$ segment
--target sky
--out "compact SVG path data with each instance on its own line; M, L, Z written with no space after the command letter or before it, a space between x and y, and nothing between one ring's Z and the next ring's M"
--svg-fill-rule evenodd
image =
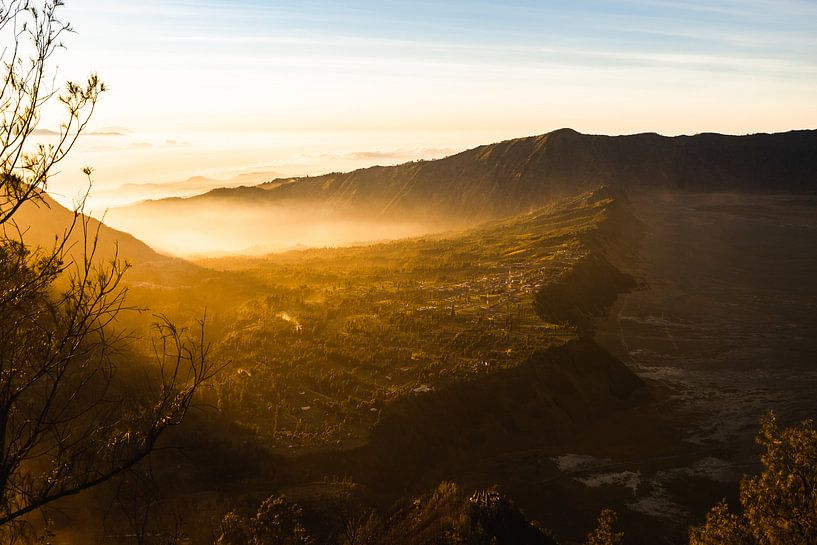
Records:
M611 134L654 132L671 135L714 131L737 134L817 127L817 0L603 0L547 1L421 0L181 1L67 0L64 15L76 29L58 58L60 78L82 79L89 71L97 71L110 87L94 117L95 130L122 133L119 138L89 135L79 149L108 189L124 183L175 181L199 174L224 178L256 169L291 175L355 168L373 162L398 162L412 158L432 158L483 143L570 127L583 132ZM65 192L77 179L78 163L65 165Z

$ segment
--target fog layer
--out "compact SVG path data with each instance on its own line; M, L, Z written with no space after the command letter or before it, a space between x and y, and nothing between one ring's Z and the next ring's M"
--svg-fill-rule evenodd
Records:
M438 230L431 225L423 225L418 222L401 222L360 217L342 214L327 206L286 203L238 204L228 199L209 199L192 207L184 201L158 202L154 204L112 209L108 211L104 221L110 226L130 233L162 252L184 257L231 255L258 255L289 250L301 247L334 247L415 236Z

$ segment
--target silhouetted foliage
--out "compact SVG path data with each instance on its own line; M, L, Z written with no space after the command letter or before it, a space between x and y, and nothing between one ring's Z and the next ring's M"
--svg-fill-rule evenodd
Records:
M72 30L60 17L61 0L37 2L15 1L0 3L0 34L11 42L2 50L3 81L0 92L0 540L5 544L20 535L26 515L55 501L103 483L149 455L163 431L182 420L199 385L211 375L202 328L193 336L159 316L154 329L155 366L147 370L146 395L135 384L124 387L114 381L116 366L113 356L122 337L111 326L124 307L125 290L121 283L128 266L115 255L97 256L99 230L83 212L85 199L81 198L64 232L56 233L52 248L35 248L26 242L26 230L15 221L24 207L48 206L45 193L51 171L65 158L87 125L105 85L94 74L83 84L68 82L62 92L50 87L50 62L63 34ZM52 98L65 108L55 144L33 142L42 110ZM90 178L91 168L82 171Z
M603 509L599 516L596 529L587 535L586 545L622 545L624 536L622 532L615 531L615 525L617 517L615 511L608 509Z
M340 543L352 545L535 545L550 545L556 543L549 533L530 522L511 500L496 489L480 491L469 497L454 483L444 481L430 494L410 501L386 517L381 517L372 512L353 533L353 541L342 535Z
M216 541L216 545L311 545L315 542L301 523L303 514L301 508L296 504L289 502L285 496L271 496L262 502L254 516L247 518L241 516L233 512L228 513L221 522L220 529L220 534Z

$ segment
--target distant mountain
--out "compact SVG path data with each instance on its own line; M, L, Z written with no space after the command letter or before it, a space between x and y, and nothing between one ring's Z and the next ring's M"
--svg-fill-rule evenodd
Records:
M219 188L232 188L240 186L252 186L270 181L281 175L274 172L253 172L240 174L229 179L216 179L203 176L194 176L182 181L166 182L128 183L112 189L95 190L93 197L102 201L125 202L132 202L137 200L191 196L207 192Z
M276 178L279 174L272 172L254 172L240 174L228 179L216 179L203 176L193 176L183 181L162 183L130 183L122 186L116 191L127 190L140 190L138 189L165 191L203 191L210 190L222 187L233 187L243 185L253 185L266 183Z
M341 208L349 208L385 216L413 216L429 213L489 217L498 217L532 209L560 196L574 194L602 185L633 191L645 189L662 189L701 192L817 192L817 130L805 130L774 134L731 136L716 134L670 137L651 133L622 136L585 135L570 129L562 129L544 135L511 140L479 147L439 160L414 162L388 167L376 166L347 173L333 173L322 176L275 180L258 186L216 190L187 200L190 205L201 199L224 199L257 203L267 201L327 202Z

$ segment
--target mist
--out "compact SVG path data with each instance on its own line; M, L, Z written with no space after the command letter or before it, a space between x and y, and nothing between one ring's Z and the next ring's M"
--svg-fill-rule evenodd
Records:
M251 204L237 204L234 200L211 198L193 205L183 200L145 204L135 207L113 208L105 215L105 223L117 229L130 233L161 252L187 258L232 255L261 255L301 248L337 247L412 237L440 230L432 223L425 225L418 222L381 220L341 212L327 205L286 202Z
M88 191L88 181L81 169L88 165L93 167L93 188L87 202L95 209L124 206L142 200L200 194L214 188L256 184L277 177L315 175L335 171L347 171L379 164L397 164L410 160L440 158L487 141L511 137L517 133L510 131L371 131L347 130L303 131L293 130L240 132L208 131L137 131L122 127L103 127L77 142L77 153L67 157L60 170L49 182L49 192L59 203L70 207L75 197ZM39 131L37 140L47 144L56 143L53 131Z

